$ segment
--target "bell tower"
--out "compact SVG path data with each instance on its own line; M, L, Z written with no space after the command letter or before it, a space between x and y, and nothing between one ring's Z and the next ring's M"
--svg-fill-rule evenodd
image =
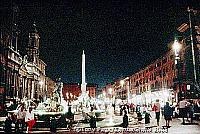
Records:
M27 50L27 54L29 59L29 61L36 63L38 62L39 56L39 41L40 37L36 28L36 24L34 23L32 26L32 28L29 34L29 38Z

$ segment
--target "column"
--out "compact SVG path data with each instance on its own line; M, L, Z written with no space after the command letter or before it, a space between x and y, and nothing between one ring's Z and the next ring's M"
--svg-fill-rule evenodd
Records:
M35 86L34 84L35 84L33 80L31 80L31 99L35 98L34 97L35 88L34 90Z
M27 98L30 99L31 99L31 82L29 78L27 78L26 86L27 94Z
M24 80L24 97L25 95L28 99L28 95L27 84L27 77L25 77Z

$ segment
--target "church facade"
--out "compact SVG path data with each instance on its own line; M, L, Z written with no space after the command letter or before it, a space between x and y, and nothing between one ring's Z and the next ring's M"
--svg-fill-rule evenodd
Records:
M5 34L1 33L0 45L1 50L0 57L0 101L0 106L1 110L5 108L5 104L9 102L10 101L16 101L18 102L23 100L24 99L31 99L35 101L40 101L44 98L45 98L47 90L46 83L46 75L45 73L46 65L43 60L42 61L39 57L39 43L40 37L35 24L33 24L33 27L29 34L28 40L28 44L26 47L26 55L22 55L18 52L20 52L18 48L18 35L16 34L13 36L9 36L9 34Z

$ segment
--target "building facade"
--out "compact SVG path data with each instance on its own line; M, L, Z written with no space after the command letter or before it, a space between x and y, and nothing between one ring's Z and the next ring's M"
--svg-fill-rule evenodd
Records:
M185 22L177 28L177 32L180 39L184 45L183 50L184 52L182 57L184 57L182 61L180 63L183 68L182 72L184 72L183 75L181 75L177 81L180 81L185 84L183 85L185 86L184 90L181 90L180 88L180 97L184 98L195 99L200 98L199 94L200 92L200 87L199 89L200 83L200 14L196 13L195 14L195 10L189 9L188 12L189 16L188 21ZM179 90L177 82L176 81L177 89L175 90Z
M172 92L169 91L173 91L173 78L175 77L176 73L174 65L174 58L173 54L170 50L168 53L151 64L138 72L130 76L130 92L131 96L130 99L136 104L140 104L138 103L145 104L150 104L156 100L154 99L159 99L162 101L168 101L170 100L170 96L172 96Z
M195 10L189 9L188 12L189 16L188 21L184 23L179 27L177 29L178 37L177 35L177 40L181 48L177 53L172 49L174 42L169 44L170 50L164 55L146 67L131 75L131 76L115 80L111 83L107 84L103 89L105 93L108 94L108 87L111 87L114 92L114 97L121 100L125 102L137 104L152 104L157 99L164 103L164 102L169 101L172 103L176 103L183 99L199 99L200 97L200 62L200 15Z
M25 98L27 99L31 99L35 101L41 101L46 95L45 93L47 89L46 88L46 75L45 73L46 65L39 57L39 40L40 38L38 32L37 32L35 24L33 26L33 30L29 33L29 37L28 40L29 40L27 48L26 46L27 53L28 54L23 56L19 53L18 46L18 35L12 36L7 35L2 33L1 36L1 44L0 63L0 85L1 93L0 97L1 101L1 107L5 107L6 103L11 100L15 101L19 101Z
M74 100L77 100L78 98L81 94L81 85L78 83L68 83L70 84L64 83L63 86L62 93L65 100L69 102L70 100L70 102ZM95 84L87 84L86 90L88 93L89 97L95 98L96 96L97 85Z
M50 78L48 77L46 77L46 90L47 88L46 98L51 98L53 95L54 91L56 87L56 82Z

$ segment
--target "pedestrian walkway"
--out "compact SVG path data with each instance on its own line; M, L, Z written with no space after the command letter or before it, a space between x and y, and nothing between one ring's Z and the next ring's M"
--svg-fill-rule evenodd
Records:
M157 126L157 122L155 118L155 115L152 111L151 116L152 116L151 121L149 124L145 124L143 119L141 122L137 122L137 124L131 124L130 122L129 127L130 128L142 128L140 129L150 128L152 130L151 133L161 133L178 134L199 134L200 132L200 121L193 121L197 124L193 125L195 124L192 125L186 122L189 125L182 125L181 122L182 124L182 119L178 118L172 119L172 122L171 120L170 125L171 127L167 129L165 126L166 125L164 117L161 116L160 121L160 126Z
M200 121L193 121L197 123L197 125L183 125L181 124L182 120L178 118L173 119L171 123L170 121L170 126L172 126L168 129L166 129L162 126L165 126L165 121L163 117L161 116L160 122L160 126L157 126L157 125L154 113L151 113L152 119L151 117L151 121L149 124L145 124L143 119L141 122L138 122L136 116L137 115L129 114L130 121L129 124L129 131L130 132L126 131L127 134L129 133L133 133L133 129L136 134L139 133L160 133L179 134L199 134L200 132ZM97 134L105 133L106 132L110 134L116 134L114 133L120 134L124 134L122 130L124 129L121 127L112 127L98 128L96 132L93 132L93 130L90 131L90 128L84 128L84 126L79 125L81 126L75 127L76 126L78 125L74 124L74 127L73 131L68 130L70 129L64 128L57 128L57 129L56 133L67 134L77 134L82 132L78 131L81 129L83 130L82 133L88 134L90 133ZM50 128L33 128L33 131L29 132L32 133L51 133L50 130ZM0 133L4 132L3 131L3 127L1 125L0 129ZM118 119L123 118L122 116L117 116ZM0 120L2 121L6 118L1 118ZM147 132L146 132L143 130L152 130ZM13 127L13 131L14 133L14 129Z

